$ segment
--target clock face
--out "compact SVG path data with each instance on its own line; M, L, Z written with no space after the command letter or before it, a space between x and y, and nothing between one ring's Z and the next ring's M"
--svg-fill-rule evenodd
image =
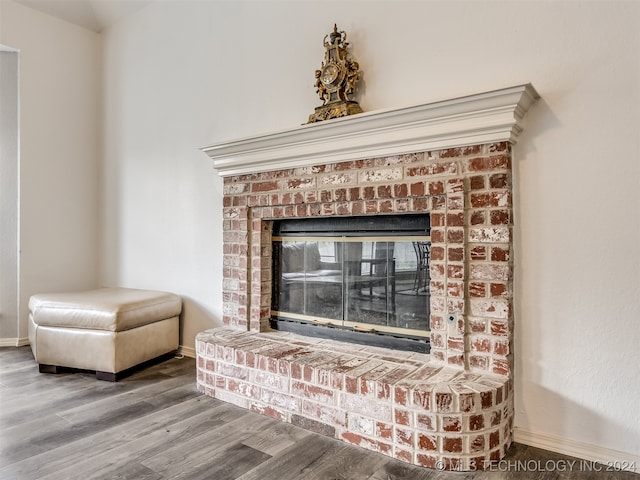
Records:
M330 85L334 83L337 79L340 73L340 69L338 67L335 63L330 63L322 69L321 80L325 85Z

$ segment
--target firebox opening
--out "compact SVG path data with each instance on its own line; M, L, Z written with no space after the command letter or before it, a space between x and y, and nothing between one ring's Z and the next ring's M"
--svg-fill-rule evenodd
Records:
M430 219L429 214L407 214L403 215L291 219L274 221L272 235L272 287L271 326L275 329L362 344L429 353L430 293L429 289Z

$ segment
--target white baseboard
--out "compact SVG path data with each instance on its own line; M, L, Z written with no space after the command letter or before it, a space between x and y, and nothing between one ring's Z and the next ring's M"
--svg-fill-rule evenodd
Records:
M587 443L571 440L552 435L532 432L514 426L514 441L520 443L534 447L543 449L593 462L597 462L603 466L603 470L618 471L622 470L631 471L635 473L640 473L640 456L614 450Z
M179 347L178 353L186 357L192 358L196 358L196 353L195 348L190 347L186 347L181 345Z
M19 347L29 345L29 339L27 338L0 338L0 347Z

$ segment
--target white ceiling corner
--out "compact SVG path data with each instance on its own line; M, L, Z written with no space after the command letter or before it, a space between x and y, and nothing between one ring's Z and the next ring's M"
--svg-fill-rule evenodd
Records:
M123 18L145 7L155 0L14 0L18 3L98 33L114 24Z

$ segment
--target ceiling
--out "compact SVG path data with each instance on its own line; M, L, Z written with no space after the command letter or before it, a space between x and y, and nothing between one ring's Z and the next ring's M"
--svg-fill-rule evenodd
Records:
M20 4L32 8L98 33L117 22L124 17L137 11L150 4L153 0L14 0Z

